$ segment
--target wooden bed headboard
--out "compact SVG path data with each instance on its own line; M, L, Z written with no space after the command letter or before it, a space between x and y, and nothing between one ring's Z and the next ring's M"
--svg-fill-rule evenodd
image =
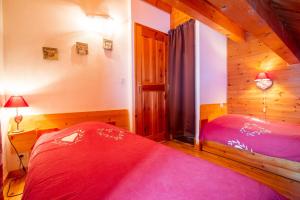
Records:
M210 121L223 115L227 114L227 104L222 104L224 105L218 104L202 104L200 107L200 120L206 120Z
M51 129L55 128L62 129L70 126L75 124L87 121L99 121L107 123L129 130L129 117L128 110L124 109L120 110L107 110L103 111L81 112L68 113L50 114L24 116L23 120L20 124L21 128L27 130ZM10 128L14 130L17 126L12 118L10 121Z

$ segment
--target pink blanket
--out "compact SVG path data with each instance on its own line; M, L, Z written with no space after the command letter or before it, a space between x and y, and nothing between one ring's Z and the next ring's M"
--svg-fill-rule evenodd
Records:
M86 200L98 200L102 199L119 200L192 200L196 199L219 200L254 200L270 200L283 199L280 195L260 183L238 174L228 169L220 167L203 160L185 154L149 140L106 124L95 122L88 122L54 133L43 135L36 144L31 155L23 198L25 200L39 200L44 199L67 200L71 199Z
M257 118L240 115L225 115L214 120L205 125L202 135L202 139L206 141L212 141L242 149L254 152L273 157L281 158L293 161L297 161L300 162L300 126L284 123L272 123L257 119Z

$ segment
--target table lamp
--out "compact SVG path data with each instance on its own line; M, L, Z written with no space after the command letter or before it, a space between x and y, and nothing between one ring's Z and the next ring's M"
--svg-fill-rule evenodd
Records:
M14 119L17 125L17 129L12 132L17 133L24 131L19 129L19 125L23 118L23 116L18 113L18 108L21 107L29 107L28 103L25 100L22 96L11 96L5 104L4 107L7 108L16 108L16 115Z

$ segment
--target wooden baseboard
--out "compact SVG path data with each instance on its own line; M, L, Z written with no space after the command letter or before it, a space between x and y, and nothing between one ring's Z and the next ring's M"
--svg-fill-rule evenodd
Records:
M254 153L229 147L225 145L210 141L204 141L203 143L202 150L213 154L227 158L257 168L279 175L296 181L300 182L300 162L296 162L278 158L268 156L256 153Z

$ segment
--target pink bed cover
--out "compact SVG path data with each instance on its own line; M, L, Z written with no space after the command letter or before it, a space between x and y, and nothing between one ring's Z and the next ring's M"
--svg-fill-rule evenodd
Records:
M221 200L275 200L284 198L269 188L257 182L230 170L191 156L144 138L106 124L95 122L86 122L58 132L43 135L36 144L31 155L28 174L26 181L23 198L25 200L40 200L44 199L67 200L71 199L88 200L98 200L102 199L119 200L192 200L196 199Z
M241 115L225 115L210 122L205 126L201 136L204 141L212 141L231 146L236 148L258 153L269 156L300 162L300 126L281 122L275 123L268 122L257 118Z

